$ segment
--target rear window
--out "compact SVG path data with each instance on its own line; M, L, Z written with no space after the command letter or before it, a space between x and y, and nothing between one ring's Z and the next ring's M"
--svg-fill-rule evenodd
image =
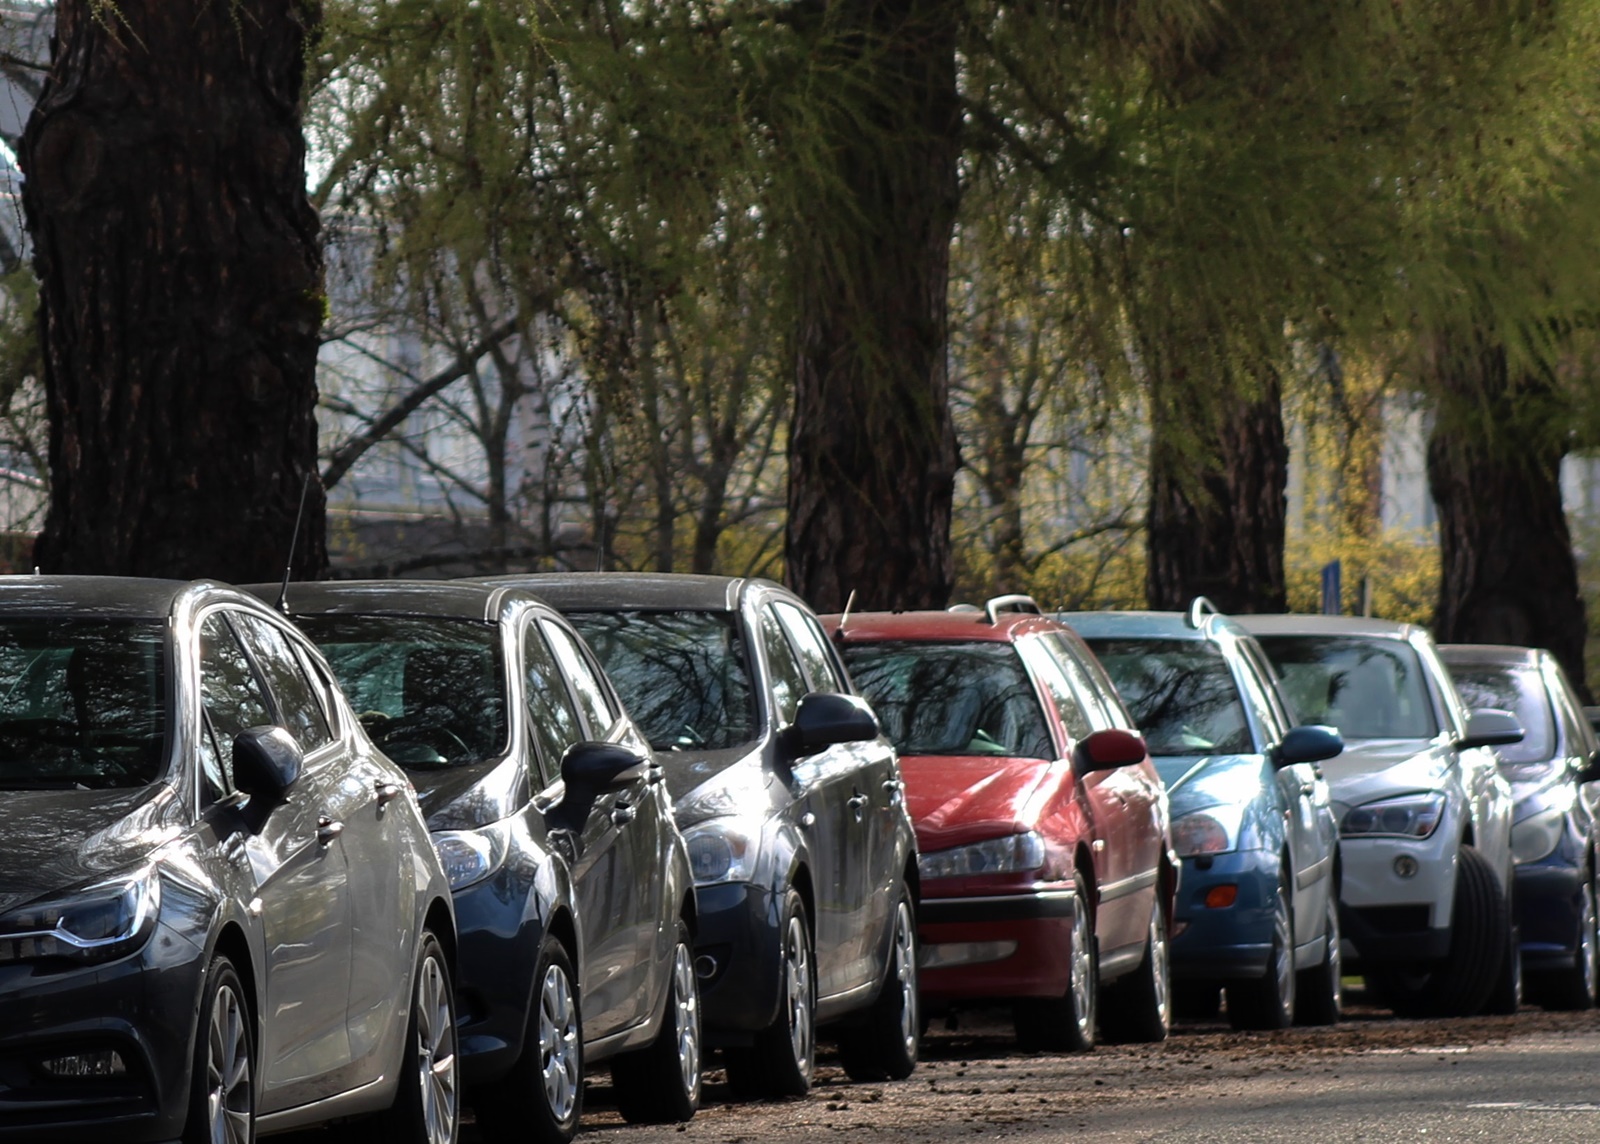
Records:
M1273 663L1296 712L1305 722L1332 725L1347 739L1427 739L1439 732L1423 673L1423 667L1414 647L1400 639L1271 635L1256 638Z
M1251 753L1255 747L1234 677L1220 649L1202 640L1088 639L1088 643L1111 678L1146 741L1152 757Z
M1554 713L1537 668L1494 665L1450 665L1448 669L1468 709L1492 708L1513 713L1526 732L1522 742L1497 747L1496 751L1503 763L1513 768L1518 764L1543 763L1552 759L1556 752L1556 735Z
M885 731L903 755L990 755L1046 759L1055 757L1048 726L1030 678L1014 648L1007 643L946 643L845 644L841 651L858 691L872 704Z

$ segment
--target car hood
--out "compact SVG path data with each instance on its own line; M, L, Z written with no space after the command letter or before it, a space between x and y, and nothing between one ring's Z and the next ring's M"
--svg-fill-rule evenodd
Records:
M1213 806L1251 804L1265 792L1268 772L1264 758L1258 754L1242 755L1182 756L1163 756L1152 759L1168 793L1172 817L1176 818L1192 811Z
M1446 784L1455 760L1454 749L1433 740L1375 740L1346 740L1342 754L1319 764L1334 801L1348 807L1396 794L1439 789Z
M5 791L0 803L0 913L43 896L61 892L134 865L181 832L181 808L174 789L164 783L136 789Z
M510 757L463 766L433 769L407 768L404 773L416 790L420 808L430 831L476 829L507 817L526 801L527 793L521 770Z
M732 815L766 816L774 807L772 787L777 779L763 763L763 751L757 746L741 750L694 752L675 751L662 753L658 758L665 766L668 789L674 805L674 815L680 829L685 830L707 819Z
M1046 760L989 756L910 756L901 759L907 802L921 850L931 852L1031 828L1034 815L1029 804L1051 772L1054 764Z

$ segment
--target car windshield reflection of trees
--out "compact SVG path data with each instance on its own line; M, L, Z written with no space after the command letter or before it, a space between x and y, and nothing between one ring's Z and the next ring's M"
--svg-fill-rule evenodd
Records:
M608 612L576 613L568 616L596 653L633 718L654 749L699 751L737 748L755 738L754 698L743 640L731 614L680 610L675 612Z
M480 621L432 617L328 616L301 618L301 625L321 647L349 700L375 742L394 762L413 770L471 765L505 752L510 741L505 706L506 683L497 625Z
M1496 747L1502 770L1509 779L1533 777L1546 771L1544 765L1554 758L1556 748L1554 715L1540 675L1536 669L1491 665L1464 666L1452 664L1448 669L1468 709L1488 708L1513 712L1524 729L1526 737L1520 742Z
M876 644L846 643L842 650L853 680L874 708L885 731L902 754L955 756L986 755L1047 759L1054 756L1048 729L1032 683L1012 645L1001 643L936 644L932 643Z
M157 622L51 619L9 619L0 624L0 786L9 789L53 789L137 787L155 782L163 765L165 738L165 678L164 625Z
M1146 741L1150 754L1157 757L1250 753L1255 750L1235 680L1220 649L1202 640L1156 640L1094 639L1088 641L1115 684Z
M1281 676L1285 689L1301 722L1334 725L1346 739L1427 739L1437 734L1438 729L1415 648L1400 640L1342 637L1268 636L1257 638Z

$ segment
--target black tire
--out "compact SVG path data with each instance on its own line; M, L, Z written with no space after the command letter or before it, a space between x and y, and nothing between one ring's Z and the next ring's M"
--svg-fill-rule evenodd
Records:
M852 1027L838 1045L841 1062L848 1076L855 1081L901 1080L910 1076L917 1064L922 1024L918 992L916 923L914 907L904 885L897 894L890 938L890 954L882 985L862 1027Z
M459 1134L461 1102L453 977L441 944L433 933L425 929L420 936L398 1090L390 1108L359 1124L366 1138L391 1144L455 1144Z
M1453 904L1450 950L1444 961L1416 967L1375 967L1367 973L1367 982L1398 1015L1418 1017L1472 1016L1481 1011L1494 987L1509 936L1510 918L1506 900L1490 863L1473 846L1461 846Z
M1600 987L1600 936L1597 932L1596 901L1593 880L1588 880L1582 890L1582 902L1573 963L1570 967L1541 975L1534 984L1539 1002L1547 1009L1562 1011L1585 1011L1595 1008L1597 1001L1597 991Z
M1287 1028L1292 1024L1295 1011L1297 977L1294 966L1294 925L1289 866L1281 860L1273 907L1273 930L1266 971L1261 978L1231 981L1226 986L1228 1016L1233 1028L1241 1030L1270 1030Z
M614 1094L621 1114L628 1123L680 1123L693 1119L701 1098L703 1045L692 942L686 922L678 920L677 937L669 970L669 981L658 1035L647 1048L617 1057L612 1064Z
M1173 982L1173 1011L1175 1019L1191 1021L1210 1021L1218 1018L1221 1011L1222 987L1214 982Z
M230 958L218 955L208 967L196 1034L190 1096L183 1137L184 1144L210 1144L219 1138L229 1144L250 1144L254 1139L255 1034L248 999L239 976Z
M1340 949L1341 935L1336 887L1330 885L1325 930L1327 942L1323 958L1318 964L1301 972L1297 986L1295 1019L1298 1024L1316 1026L1336 1025L1342 1014L1342 957Z
M580 994L570 959L560 941L546 934L537 957L522 1053L506 1077L474 1092L472 1097L480 1136L492 1144L565 1144L575 1136L582 1114L584 1094Z
M1102 1040L1111 1043L1154 1043L1166 1040L1171 1026L1171 984L1166 905L1161 887L1158 883L1143 959L1135 970L1113 985L1101 1002L1101 1020Z
M1523 999L1523 977L1519 930L1513 925L1509 930L1507 940L1492 989L1483 1009L1484 1013L1494 1015L1515 1015L1520 1009Z
M752 1047L723 1054L729 1085L738 1096L776 1098L805 1095L810 1090L815 1064L815 1006L816 988L814 946L808 913L798 892L791 888L785 894L780 920L780 1012L772 1024L758 1033Z
M1097 1033L1099 996L1098 969L1093 916L1089 908L1086 888L1081 876L1075 876L1073 890L1073 927L1066 958L1069 968L1069 981L1064 995L1058 998L1032 998L1016 1003L1013 1012L1013 1022L1019 1048L1032 1051L1087 1051L1093 1047Z

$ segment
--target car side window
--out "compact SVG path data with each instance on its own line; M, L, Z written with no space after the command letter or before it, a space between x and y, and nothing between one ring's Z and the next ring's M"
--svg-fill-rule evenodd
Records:
M1041 638L1028 638L1017 641L1018 652L1051 697L1067 733L1076 743L1094 732L1094 722L1086 712L1080 698L1071 684L1066 669L1053 653L1055 649L1047 646Z
M1561 727L1563 753L1570 757L1586 757L1596 749L1595 737L1565 674L1559 665L1549 664L1547 668L1554 685L1550 688Z
M221 612L214 612L201 623L199 634L199 655L204 728L208 733L201 736L202 768L208 788L215 798L233 791L232 762L232 743L243 730L272 723L264 693L247 656Z
M564 628L547 621L540 621L539 627L549 642L577 700L578 705L588 722L591 736L597 740L606 735L616 721L618 714L597 671L572 634Z
M794 720L800 700L806 692L806 682L801 665L770 604L760 609L758 622L760 639L767 659L777 721L780 726L791 724Z
M1271 702L1269 685L1247 655L1241 655L1239 661L1243 674L1243 697L1260 730L1260 739L1256 745L1258 750L1263 752L1281 740L1286 730Z
M849 690L836 666L825 636L816 620L791 603L779 601L773 605L779 621L799 657L810 683L810 690L843 694Z
M544 785L552 784L559 776L561 761L567 749L584 739L580 719L564 681L558 661L546 641L538 624L529 624L523 648L525 701L529 716L529 728Z
M324 711L287 636L266 620L244 613L233 613L232 620L258 665L277 704L285 728L306 753L331 743L332 738Z

